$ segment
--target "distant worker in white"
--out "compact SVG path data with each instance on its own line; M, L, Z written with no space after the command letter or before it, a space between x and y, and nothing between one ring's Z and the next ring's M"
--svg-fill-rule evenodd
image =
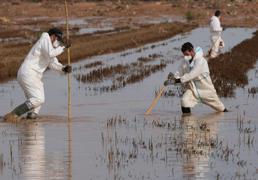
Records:
M189 41L188 43L183 44L181 50L184 56L184 60L181 64L178 70L175 74L169 72L168 79L164 83L165 86L176 83L184 83L186 86L186 90L183 95L181 101L181 106L183 114L187 114L191 113L191 108L192 108L199 103L203 103L220 112L227 112L227 110L224 106L222 102L220 101L210 77L210 74L208 64L206 60L203 56L202 48L198 47L194 49L193 45Z
M62 31L57 28L51 28L48 32L44 32L36 43L32 48L22 64L18 71L17 78L19 84L23 90L27 100L22 104L18 106L11 112L5 115L4 118L5 121L11 120L11 121L16 119L23 114L28 113L27 116L28 119L36 119L40 110L41 106L45 101L44 90L42 79L43 74L46 70L48 68L61 72L70 73L71 71L71 66L64 66L58 62L57 56L64 52L65 48L69 48L71 45L68 41L64 42L63 37Z
M218 9L212 17L211 16L210 23L210 28L211 48L209 52L209 56L212 58L218 57L220 49L224 47L225 45L223 40L221 36L223 29L220 22L221 13Z

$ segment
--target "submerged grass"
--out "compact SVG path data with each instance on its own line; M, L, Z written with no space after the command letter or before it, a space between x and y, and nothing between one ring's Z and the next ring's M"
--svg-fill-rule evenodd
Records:
M139 82L150 76L150 75L159 71L161 71L165 68L167 64L161 60L160 63L156 64L145 64L141 62L135 62L128 64L122 65L124 64L113 65L115 66L100 67L91 71L87 74L79 73L73 76L75 77L77 81L84 83L100 83L105 81L109 81L113 82L109 85L105 85L99 88L95 87L93 90L104 92L114 91L126 86L126 85L131 84L135 84L133 83Z

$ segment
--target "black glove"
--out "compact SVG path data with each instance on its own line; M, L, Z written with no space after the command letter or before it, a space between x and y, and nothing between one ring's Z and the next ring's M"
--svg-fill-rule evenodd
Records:
M64 66L66 67L63 67L62 71L66 73L71 73L72 71L72 66L68 65Z
M169 84L169 80L165 80L167 81L164 81L164 86L168 86Z
M172 79L169 79L164 82L164 86L166 86L176 84L181 83L181 80L179 79L174 79L176 78Z
M181 79L180 78L178 79L174 79L174 83L176 84L181 83Z
M164 86L166 86L174 84L174 81L172 80L167 80L164 82Z
M222 27L222 31L224 31L229 27L224 26Z
M174 79L174 74L170 72L168 75L167 79Z

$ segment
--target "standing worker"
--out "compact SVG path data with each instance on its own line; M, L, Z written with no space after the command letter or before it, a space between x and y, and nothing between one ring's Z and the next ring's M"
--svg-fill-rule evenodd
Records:
M193 46L190 42L186 42L188 43L183 44L181 50L184 56L184 60L178 70L175 74L169 73L168 78L164 83L165 86L175 83L181 83L186 84L187 88L181 100L181 105L183 114L187 114L191 113L191 108L195 106L196 104L201 103L205 104L209 106L217 111L222 112L227 112L227 110L223 104L220 100L218 96L211 80L210 75L208 64L206 60L203 56L203 50L198 46L195 50Z
M44 89L42 79L43 74L46 70L48 68L61 72L70 73L72 68L68 65L64 66L58 62L57 56L64 52L65 48L68 48L72 45L68 42L63 42L63 34L61 30L57 28L51 28L48 32L44 32L36 43L32 48L22 64L18 71L17 79L19 84L23 90L27 100L22 104L16 107L13 111L9 113L4 116L4 120L14 122L23 114L28 113L27 116L28 119L36 119L40 110L41 106L45 100L44 93Z
M211 16L210 22L210 26L211 44L211 48L209 52L209 56L212 58L214 58L218 56L219 54L219 50L225 46L224 43L223 38L222 40L221 34L223 30L223 29L220 22L221 13L218 9L212 17Z

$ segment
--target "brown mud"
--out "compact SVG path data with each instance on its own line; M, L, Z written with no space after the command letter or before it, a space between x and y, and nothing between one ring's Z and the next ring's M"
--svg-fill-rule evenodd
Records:
M92 2L68 1L70 19L73 20L79 18L87 18L86 24L94 19L120 18L122 19L113 23L114 30L96 31L94 35L79 35L72 37L73 46L72 49L72 61L76 61L94 55L108 53L138 46L143 44L160 40L170 37L183 31L188 31L193 28L186 27L185 25L179 24L174 25L169 23L176 21L185 21L196 24L207 25L210 18L216 9L220 9L223 15L222 20L222 24L228 26L235 26L256 27L258 22L257 13L258 3L255 1L237 1L224 0L220 1L191 1L155 2L133 1L118 1ZM47 31L51 26L58 26L65 29L65 23L57 23L64 20L64 7L60 5L60 1L41 1L35 2L27 1L13 0L11 1L1 1L0 7L2 10L0 13L0 36L1 40L0 51L0 63L1 67L0 72L0 81L4 81L15 77L18 68L32 45L38 38L43 31ZM80 24L71 24L71 29L72 34L80 29ZM60 59L64 63L67 61L64 54ZM97 20L93 24L98 27L101 23ZM18 38L19 43L13 42L13 38ZM109 32L115 32L115 34L106 34ZM165 20L160 20L166 16ZM169 24L159 24L166 22ZM158 17L159 20L154 20Z
M51 115L41 115L41 116L35 119L27 119L26 116L23 116L14 120L14 119L10 121L5 121L0 115L0 123L10 124L17 125L27 125L31 124L48 123L57 123L66 124L68 120L67 117L68 116ZM91 118L86 116L83 117L73 118L73 122L81 122L90 121Z
M95 62L84 65L86 66L83 67L87 68L91 68L99 66L103 64L101 61L97 61Z
M181 1L150 1L152 2L130 0L128 1L82 1L79 0L75 1L68 1L69 16L74 17L82 17L93 16L97 17L101 16L112 17L128 17L128 19L139 16L145 16L156 17L162 15L173 15L185 17L187 20L199 22L206 25L209 20L208 18L213 14L216 9L220 9L223 13L223 20L225 25L242 26L256 26L258 19L253 17L257 17L257 11L258 5L257 1L252 0L248 1L238 1L226 0L214 1L216 0L208 1L183 0ZM53 18L59 17L60 18L64 18L64 8L60 2L60 0L44 1L39 1L35 2L23 0L10 0L12 1L2 0L0 6L2 10L0 13L0 23L12 23L13 20L18 17L22 18L33 17L38 17L43 15L47 15Z
M73 63L87 57L108 53L117 52L117 51L140 46L144 44L157 41L166 39L175 35L181 33L189 31L197 26L193 24L189 25L182 23L166 23L168 24L151 25L145 26L139 29L132 30L115 34L102 34L98 36L90 35L83 35L75 36L71 37L72 41L71 54L71 59ZM8 80L14 78L21 63L32 46L32 44L28 43L24 43L20 44L0 44L0 81ZM61 63L66 63L66 57L65 52L60 58Z

